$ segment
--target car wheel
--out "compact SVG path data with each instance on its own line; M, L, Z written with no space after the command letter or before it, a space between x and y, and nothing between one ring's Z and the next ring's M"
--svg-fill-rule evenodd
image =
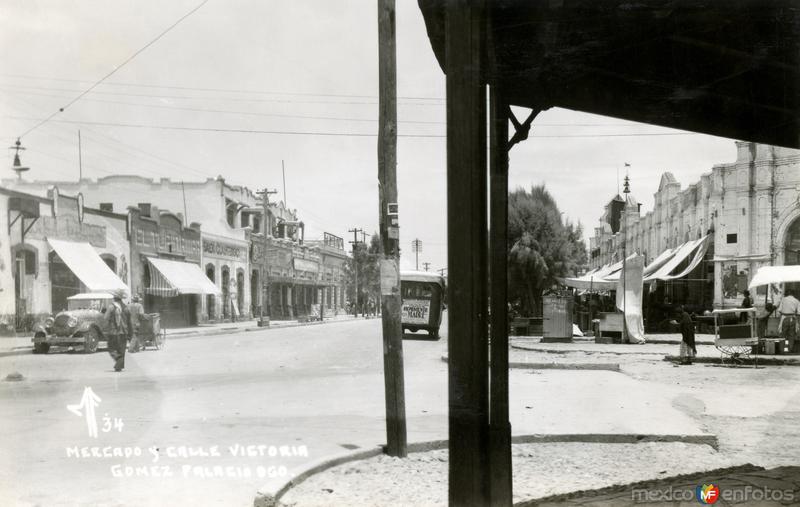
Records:
M50 345L46 343L36 343L35 345L34 343L33 353L36 354L45 354L49 351Z
M98 331L94 328L90 328L85 334L84 349L84 353L89 354L96 352L98 347L99 339Z

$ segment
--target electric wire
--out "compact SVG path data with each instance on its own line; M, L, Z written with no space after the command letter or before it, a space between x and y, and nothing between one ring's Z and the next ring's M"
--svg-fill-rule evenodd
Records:
M19 136L20 139L49 121L58 114L64 111L94 89L104 81L126 65L144 51L160 39L184 20L205 5L210 0L203 0L202 2L181 17L157 36L112 70L74 98L69 102L39 122Z

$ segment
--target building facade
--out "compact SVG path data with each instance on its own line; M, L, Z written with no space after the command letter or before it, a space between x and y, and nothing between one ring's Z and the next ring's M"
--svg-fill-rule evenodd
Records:
M698 284L693 291L686 284L683 289L690 295L708 292L708 307L735 307L741 302L743 292L758 268L767 265L800 265L800 151L748 142L736 142L737 157L735 162L715 165L710 173L702 175L699 181L683 189L670 172L662 175L652 211L641 215L639 203L629 194L611 199L590 242L590 268L599 267L622 259L624 253L637 252L645 256L646 263L650 263L664 251L708 234L712 238L704 262L689 276L687 282ZM768 289L761 288L755 301L763 306ZM771 287L769 291L780 291L781 287Z
M4 218L0 234L0 327L5 331L28 329L32 323L67 308L67 298L82 292L109 291L119 289L127 290L130 285L130 247L127 224L127 216L86 206L82 194L68 196L55 187L42 196L0 188L0 205Z
M111 213L130 210L132 249L131 255L136 257L136 271L133 277L134 291L146 296L146 310L168 309L174 321L183 325L192 325L197 322L218 321L250 317L265 314L277 318L316 317L322 312L339 313L344 311L344 267L347 258L342 239L327 233L321 240L305 242L305 224L298 219L296 211L287 208L283 202L266 203L246 187L229 185L221 176L201 182L186 182L122 175L74 182L3 180L2 185L39 195L56 185L64 191L83 193L87 204ZM151 258L164 258L198 264L205 275L217 288L213 294L207 291L192 297L177 298L175 291L167 301L154 293L163 289L150 287ZM183 212L167 213L157 210L175 210L176 204ZM197 235L199 235L199 260L196 256Z
M159 210L157 206L143 204L138 207L129 207L128 212L131 252L131 290L142 297L145 313L159 313L161 325L168 328L193 326L202 320L202 296L194 288L193 280L184 274L179 280L170 281L170 276L174 273L173 266L181 267L181 263L190 263L197 268L192 272L202 274L200 268L202 257L200 224L192 223L190 227L185 227L183 216L164 210ZM187 280L193 288L186 288ZM165 283L160 283L163 277ZM162 273L159 268L167 273Z
M173 210L177 206L183 205L183 226L193 223L202 224L201 255L200 263L209 278L217 287L219 295L210 295L200 298L200 310L199 317L201 321L217 321L250 316L251 296L249 273L249 250L248 227L242 223L243 210L257 208L258 198L246 187L230 185L221 177L211 178L201 182L173 181L167 178L156 180L133 175L116 175L95 180L83 179L77 182L3 180L2 184L12 188L40 195L55 185L64 192L84 194L87 204L110 212L127 210L130 205L140 209L151 207Z

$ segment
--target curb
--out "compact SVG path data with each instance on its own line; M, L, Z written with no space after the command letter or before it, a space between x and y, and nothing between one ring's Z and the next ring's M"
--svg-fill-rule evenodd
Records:
M619 363L543 363L521 362L509 362L509 369L531 369L536 370L540 369L563 370L585 370L604 371L621 372ZM443 363L448 363L448 356L440 356Z
M586 353L597 354L628 355L650 355L661 356L664 352L645 352L641 351L629 352L609 351L574 349L556 349L537 347L533 347L511 344L510 347L514 349L532 352L540 352L545 353L566 355L566 354L582 352ZM644 344L635 346L643 346Z
M757 359L757 365L772 366L800 366L800 358L794 358L778 359L774 357L760 357ZM721 357L695 357L691 360L695 363L727 365L733 365L730 360L724 363ZM744 358L738 360L737 366L745 365L748 366L754 366L756 362L753 358ZM662 360L668 362L680 362L680 356L666 355Z
M637 434L559 434L550 435L533 434L512 436L511 444L541 443L604 443L615 444L619 443L674 442L681 442L689 444L708 445L718 451L718 440L716 435L659 435ZM337 466L355 461L373 458L383 454L385 450L384 445L369 449L348 452L322 459L310 464L288 479L277 480L258 489L252 507L284 507L280 499L290 490L312 476ZM435 440L408 444L408 454L448 448L448 440Z
M295 322L265 327L249 326L251 327L216 327L207 331L203 330L176 333L171 335L167 329L167 339L179 339L197 336L213 336L223 334L233 334L245 332L267 331L286 328L312 326L316 325L331 324L343 322L351 322L359 319L353 318L351 319L339 319L323 321Z

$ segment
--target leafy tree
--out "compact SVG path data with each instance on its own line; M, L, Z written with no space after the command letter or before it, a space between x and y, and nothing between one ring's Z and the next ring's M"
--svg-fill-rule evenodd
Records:
M356 301L355 292L355 274L354 265L358 266L358 293L359 312L371 296L377 304L380 300L380 269L379 265L380 239L378 234L373 234L368 245L364 243L358 243L354 252L354 260L347 264L346 270L347 282L347 298L352 303Z
M521 305L521 311L527 315L541 315L543 292L556 283L556 277L574 276L587 260L586 246L582 238L582 228L580 224L563 223L557 204L543 184L531 188L530 193L521 187L509 194L509 211L508 220L509 242L509 296L512 301L517 300Z

